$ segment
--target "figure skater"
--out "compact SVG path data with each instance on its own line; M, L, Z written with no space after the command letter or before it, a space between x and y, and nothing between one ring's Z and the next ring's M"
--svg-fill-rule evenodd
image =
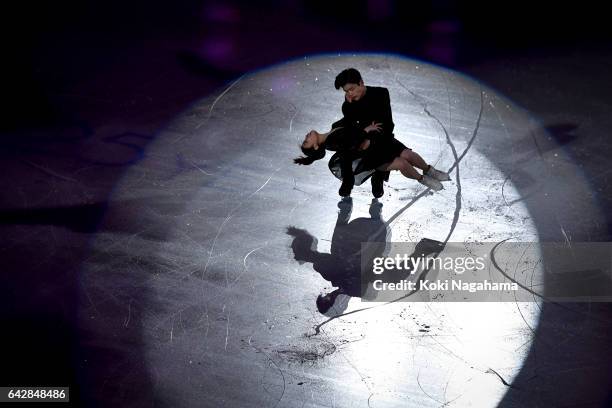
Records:
M343 197L350 196L353 186L359 185L376 172L400 171L405 177L417 180L421 184L435 191L440 191L443 187L440 181L450 180L448 174L438 170L427 164L422 157L394 138L384 139L376 139L371 137L372 131L368 132L368 128L375 128L375 123L362 130L351 126L335 128L326 133L322 133L312 130L306 135L301 147L304 156L293 159L296 164L309 165L325 156L326 150L335 151L329 163L330 171L343 182L339 190L339 195ZM423 175L418 172L415 167L423 171Z
M295 158L294 163L308 165L325 156L325 150L336 151L329 163L330 171L343 182L339 191L340 196L349 197L354 185L359 185L371 177L372 193L376 199L384 194L383 181L388 179L389 171L398 170L406 177L413 179L435 191L439 191L444 188L440 182L450 180L449 175L427 164L420 155L408 148L395 138L393 134L394 125L392 118L389 94L387 88L365 86L360 74L356 69L350 68L343 71L336 77L335 84L336 89L342 88L345 93L345 101L342 106L343 118L332 125L332 129L325 134L312 130L307 134L300 148L306 157ZM421 170L423 174L418 173L415 167Z

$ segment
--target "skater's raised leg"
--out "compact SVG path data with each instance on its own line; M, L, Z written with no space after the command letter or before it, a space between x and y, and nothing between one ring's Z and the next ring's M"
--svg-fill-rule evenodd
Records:
M419 154L415 152L410 149L404 149L400 155L400 157L408 161L411 165L420 169L424 172L426 172L430 166L429 166Z
M399 170L405 177L417 180L422 184L431 189L435 191L439 191L443 189L442 184L437 180L427 175L421 175L408 161L408 160L400 156L395 158L393 162L387 167L387 170Z
M433 178L439 181L447 181L451 180L449 175L445 172L436 169L432 166L427 164L421 156L417 153L409 149L407 149L402 152L400 157L404 158L412 165L422 170L424 174Z

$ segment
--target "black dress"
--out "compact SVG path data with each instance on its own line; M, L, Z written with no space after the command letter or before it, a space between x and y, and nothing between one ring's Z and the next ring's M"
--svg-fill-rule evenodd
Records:
M325 143L325 149L336 152L330 160L328 166L333 175L343 181L354 177L354 185L360 185L365 181L381 166L389 164L407 148L404 144L394 138L382 138L375 132L367 133L363 130L352 126L336 127L328 136ZM370 140L370 146L365 150L360 151L359 147L365 139Z

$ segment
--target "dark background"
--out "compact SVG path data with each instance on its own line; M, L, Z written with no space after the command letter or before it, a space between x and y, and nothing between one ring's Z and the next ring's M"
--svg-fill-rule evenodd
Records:
M107 86L104 96L121 101L136 96L123 87L135 87L141 75L152 75L171 63L165 52L171 48L185 72L177 72L178 80L189 81L188 75L200 75L201 86L193 94L200 95L245 72L306 54L355 50L393 52L424 59L460 70L500 56L526 56L565 53L578 49L610 49L610 22L601 2L590 1L568 3L528 1L497 2L471 1L322 1L196 1L154 2L139 0L127 2L112 0L98 1L21 2L3 7L3 27L4 111L3 127L29 127L80 115L76 108L61 96L90 81L87 93L97 97L102 85L95 79L96 75L121 62L132 69L117 72L114 78L100 78ZM154 99L162 86L153 80L147 86L147 93ZM179 92L180 82L174 88Z
M570 142L566 147L593 181L593 190L605 213L612 214L610 177L601 177L610 156L609 123L601 120L612 107L612 61L610 20L601 2L475 1L262 1L258 2L236 1L75 1L27 1L1 6L2 40L0 153L2 161L0 213L2 270L1 306L3 354L0 384L5 385L72 385L73 400L87 400L86 386L77 379L77 369L87 362L80 352L76 317L79 291L78 266L87 255L87 243L106 210L113 185L129 165L136 163L158 130L193 103L246 72L309 54L357 51L391 52L439 64L473 76L525 107L543 122L568 123L556 136ZM78 177L79 168L103 165L96 179L83 180ZM610 240L611 221L592 234L592 240Z

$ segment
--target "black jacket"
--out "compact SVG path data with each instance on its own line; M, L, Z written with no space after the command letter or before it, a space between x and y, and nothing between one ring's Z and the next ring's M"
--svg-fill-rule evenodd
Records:
M354 129L356 134L359 134L359 139L364 138L370 139L371 143L376 143L376 139L383 138L390 139L394 137L393 132L394 126L391 109L389 92L387 88L379 87L366 86L366 91L364 95L360 100L353 102L344 101L342 108L343 118L332 124L332 128L343 127ZM352 174L351 167L352 160L356 157L351 157L351 155L343 154L341 164L344 175ZM373 122L381 124L381 132L374 131L367 133L363 130ZM353 185L354 179L350 177L344 177L343 182ZM384 172L384 179L388 181L389 172Z
M382 87L374 87L366 86L366 93L360 100L353 102L345 101L342 106L343 118L332 125L332 128L343 126L350 126L362 130L373 122L377 123L381 123L382 132L372 132L368 134L369 138L373 140L377 137L393 138L394 125L392 117L389 93L387 89Z

